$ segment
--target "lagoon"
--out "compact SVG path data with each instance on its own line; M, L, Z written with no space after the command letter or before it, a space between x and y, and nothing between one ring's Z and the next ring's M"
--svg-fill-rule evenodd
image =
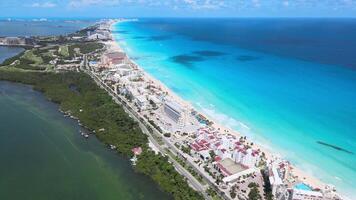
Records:
M72 119L64 117L58 110L58 105L48 101L41 93L33 90L30 86L1 81L0 86L0 177L0 199L54 199L126 199L172 199L169 195L161 191L151 179L134 171L128 159L116 154L99 141L93 136L86 140L79 133L81 127Z

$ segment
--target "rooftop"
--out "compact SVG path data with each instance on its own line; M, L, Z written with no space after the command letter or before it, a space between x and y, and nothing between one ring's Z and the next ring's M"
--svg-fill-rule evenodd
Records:
M226 172L231 175L234 174L238 173L245 170L246 168L239 164L234 162L234 161L229 158L225 158L227 159L222 160L218 163L221 168Z

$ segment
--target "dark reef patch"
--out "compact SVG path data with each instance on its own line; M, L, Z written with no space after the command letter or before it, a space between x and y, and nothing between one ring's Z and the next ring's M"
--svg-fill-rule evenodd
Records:
M130 32L128 31L113 31L113 33L124 34L128 34Z
M142 58L140 57L131 57L129 58L135 61L139 60L140 59Z
M181 55L174 56L170 58L173 62L181 64L187 66L192 66L193 62L198 62L206 60L203 57L199 56L183 54Z
M256 60L261 59L259 57L247 55L240 55L239 57L238 55L236 59L239 61L244 62Z
M162 35L158 36L152 36L147 39L150 41L162 41L171 39L173 37L170 35Z
M142 36L136 36L132 37L132 39L146 39L148 37Z
M199 56L214 57L226 55L226 53L217 51L203 50L201 51L195 51L192 53L199 55Z
M342 151L350 154L354 154L354 153L345 149L341 147L340 147L330 144L320 141L317 141L318 144L329 147L335 149L339 151Z

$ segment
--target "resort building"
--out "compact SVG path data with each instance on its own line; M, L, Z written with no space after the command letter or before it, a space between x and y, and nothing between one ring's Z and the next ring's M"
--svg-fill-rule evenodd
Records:
M247 167L252 168L250 167L255 167L257 163L258 163L260 159L259 155L259 151L253 150L242 145L238 143L237 143L232 157L236 163L239 163Z
M139 95L141 96L135 96L135 103L140 110L145 110L148 104L148 100L147 99L144 95Z
M125 64L127 60L125 53L121 52L112 52L104 54L101 57L101 66L105 68L107 68L112 67L116 65Z
M299 189L294 188L291 193L291 200L323 200L323 194L321 192L313 191L309 190Z
M184 124L184 109L178 104L172 101L165 101L163 106L163 110L166 115L174 122L183 126Z
M326 185L324 189L322 191L323 194L325 199L328 200L342 200L342 198L336 191L336 190L335 186L331 185Z
M278 171L280 166L276 166L274 163L269 169L269 173L268 171L269 176L269 180L271 185L272 190L272 194L277 200L281 199L288 199L289 195L287 188L283 182L283 178L281 177L281 173Z

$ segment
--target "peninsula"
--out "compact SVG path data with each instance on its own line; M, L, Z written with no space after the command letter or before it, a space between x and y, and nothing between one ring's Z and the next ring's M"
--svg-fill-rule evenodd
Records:
M338 200L343 198L336 192L335 186L326 184L294 167L290 162L273 154L260 146L256 145L242 134L218 124L193 108L189 103L184 101L164 85L141 69L116 43L112 34L113 25L126 19L106 20L67 36L33 37L32 46L20 54L3 62L0 68L0 80L14 81L32 85L38 90L42 91L51 100L60 104L61 110L67 115L75 118L93 134L106 144L108 148L130 157L136 170L149 176L159 184L163 190L173 195L175 199L286 199Z

